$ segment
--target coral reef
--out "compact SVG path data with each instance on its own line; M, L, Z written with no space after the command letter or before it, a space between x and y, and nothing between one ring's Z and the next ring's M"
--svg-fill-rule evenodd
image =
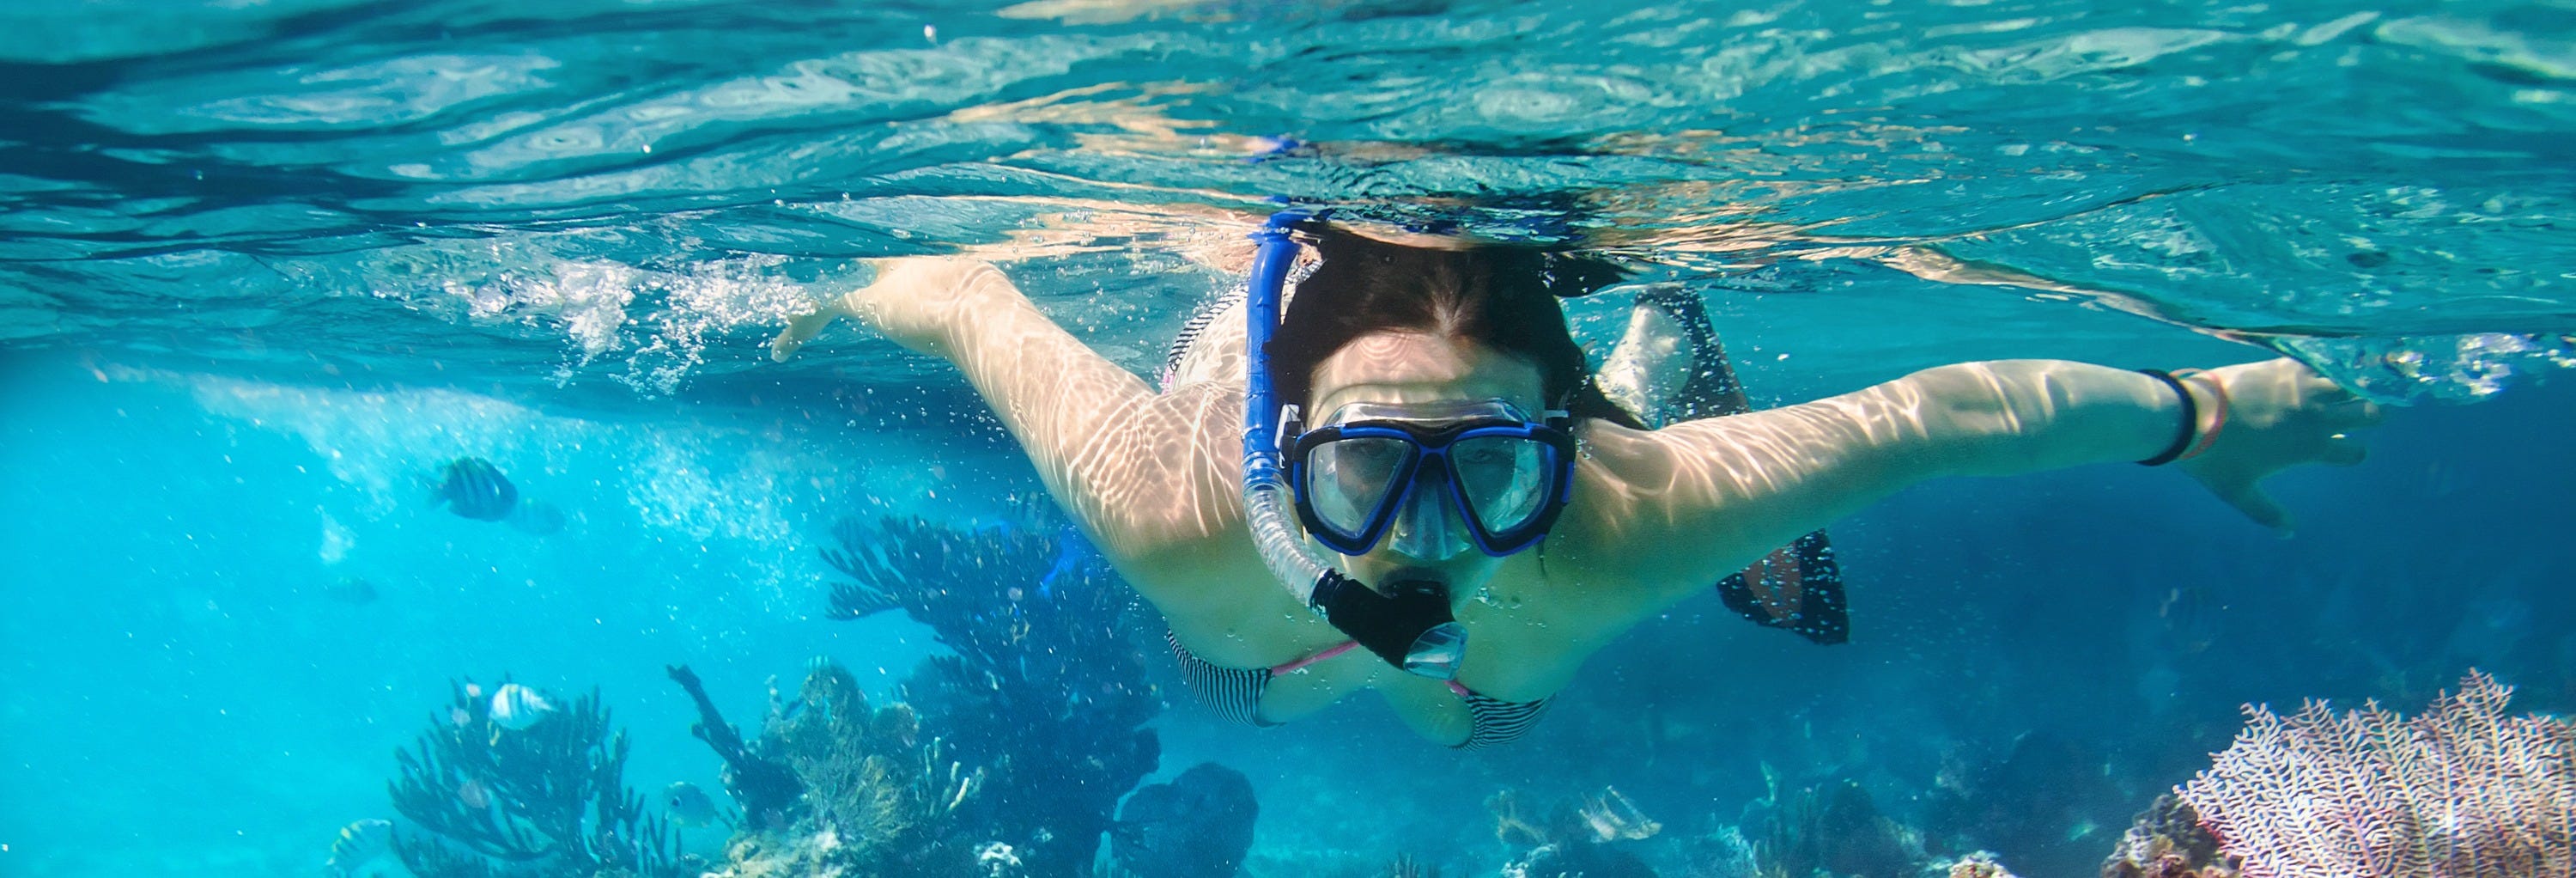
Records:
M2201 825L2199 815L2179 797L2169 793L2159 796L2147 811L2139 815L2122 840L2119 847L2100 869L2101 878L2236 878L2237 861L2220 853L2218 839Z
M2017 878L1990 854L1985 852L1978 852L1966 856L1945 866L1936 867L1935 874L1945 875L1949 878Z
M2033 731L2016 736L2000 758L1978 759L1955 753L1947 756L1936 788L1928 793L1921 824L1930 837L1945 841L1947 852L1981 849L1998 852L2014 864L2039 874L2081 874L2101 863L2101 851L2122 817L2134 811L2137 797L2125 793L2106 776L2104 754L2088 744L2048 731Z
M478 684L455 681L450 709L433 717L412 751L398 751L399 776L390 786L394 806L411 824L394 832L392 845L410 871L424 878L480 878L484 876L589 878L602 875L677 876L688 870L674 852L662 821L644 813L640 797L625 788L621 777L629 746L623 732L610 732L609 715L594 692L561 708L550 708L523 729L513 729L493 718L493 698Z
M1486 806L1496 819L1496 839L1512 845L1529 848L1502 869L1505 878L1652 878L1655 874L1642 857L1614 843L1651 837L1661 830L1661 824L1649 819L1614 788L1605 788L1604 793L1553 806L1537 823L1521 811L1516 791L1505 789L1486 799Z
M1245 855L1258 809L1246 779L1229 769L1205 764L1140 794L1126 822L1112 819L1119 799L1156 767L1160 743L1143 725L1161 710L1160 695L1144 680L1142 654L1127 638L1136 606L1127 588L1067 530L951 530L912 520L889 520L877 532L844 525L826 559L854 580L833 589L833 616L848 619L897 608L929 627L954 654L926 660L903 684L904 703L873 706L845 668L819 660L790 701L772 687L769 713L755 739L725 721L700 679L685 666L666 669L698 710L692 733L722 759L724 789L742 809L721 870L708 871L676 853L665 827L622 782L627 738L611 731L596 693L566 704L511 684L494 691L460 682L454 704L401 760L393 798L409 825L390 828L390 843L407 869L425 878L647 878L700 873L726 878L901 875L928 878L1036 878L1089 875L1102 840L1116 830L1128 841L1124 865L1150 877L1232 873ZM354 848L342 852L350 869L363 858Z
M1762 874L1762 868L1755 855L1755 844L1745 836L1740 827L1725 823L1713 815L1703 815L1701 830L1684 835L1676 847L1681 860L1680 875L1690 878L1752 878Z
M775 753L806 785L812 818L849 836L859 863L894 863L940 849L951 817L976 792L982 773L943 756L943 741L925 737L911 708L901 703L872 709L852 676L838 664L824 663L810 672L800 690L801 711L773 722L764 737L767 752Z
M1441 878L1440 870L1435 866L1427 866L1408 855L1399 855L1389 864L1384 878Z
M1599 841L1640 840L1652 837L1662 830L1662 824L1649 818L1632 802L1614 787L1605 787L1602 794L1586 797L1574 812Z
M1259 809L1249 779L1239 772L1213 762L1195 765L1169 783L1143 786L1130 795L1111 834L1111 849L1117 866L1141 878L1197 878L1234 875L1249 850Z
M927 627L956 654L927 660L904 684L902 697L919 711L922 728L934 730L954 759L983 767L986 784L959 816L991 839L1008 842L1030 875L1065 876L1085 873L1112 821L1117 800L1157 766L1158 738L1142 726L1161 710L1161 697L1144 679L1142 653L1126 635L1135 628L1132 592L1068 528L1022 527L957 530L912 519L889 519L872 529L845 521L834 528L839 547L822 552L824 559L851 579L831 590L831 615L849 620L897 608Z
M1503 866L1501 875L1505 878L1655 878L1656 873L1637 854L1601 843L1577 841L1569 843L1544 845Z
M725 764L720 777L727 790L744 811L745 822L758 827L782 826L805 789L791 767L754 752L746 745L738 730L724 721L696 674L685 666L667 666L666 673L690 695L701 717L691 728L693 736L708 744Z
M1837 876L1862 876L1866 878L1911 878L1925 857L1920 834L1880 814L1868 793L1848 778L1784 795L1774 779L1769 796L1748 806L1744 826L1753 843L1753 852L1760 874L1769 878L1806 878L1820 871Z
M718 716L684 668L672 672L701 704L700 736L727 761L727 789L753 816L727 845L725 878L761 876L892 875L965 878L988 875L972 827L959 819L959 809L977 793L982 773L945 757L941 740L924 736L910 707L899 704L873 708L845 668L820 661L808 673L793 704L774 704L758 742L747 744ZM783 803L777 800L783 771L802 793Z
M2250 878L2322 878L2326 876L2397 875L2454 878L2576 874L2576 723L2540 716L2506 717L2510 691L2486 675L2471 670L2457 693L2438 697L2428 712L2410 720L2372 704L2341 714L2314 700L2291 718L2249 704L2247 724L2229 749L2215 756L2211 767L2176 791Z
M1374 852L1356 850L1317 839L1304 844L1269 842L1249 854L1234 878L1439 878L1443 875L1457 876L1479 874L1473 870L1459 871L1454 863L1444 869L1440 859L1458 856L1455 851L1444 851L1435 856L1416 854L1392 857ZM1124 878L1115 870L1103 873L1099 878Z

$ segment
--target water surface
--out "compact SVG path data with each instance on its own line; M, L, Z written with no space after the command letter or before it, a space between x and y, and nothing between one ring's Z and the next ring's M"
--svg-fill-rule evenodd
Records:
M1759 403L1797 402L1959 359L2047 355L2131 366L2231 362L2289 351L2382 400L2488 401L2403 411L2362 469L2283 476L2301 535L2275 541L2169 473L2113 468L1919 488L1836 528L1854 587L1855 643L1816 650L1695 600L1599 657L1534 741L1506 754L1460 757L1415 743L1365 698L1292 728L1247 734L1179 698L1159 718L1166 775L1208 758L1252 773L1264 801L1255 875L1368 868L1407 850L1472 875L1510 858L1482 802L1507 786L1540 801L1618 786L1669 827L1650 849L1668 871L1769 788L1854 778L1896 819L1936 827L1938 790L2018 794L1978 780L2027 741L2060 741L2097 792L1988 840L2026 875L2083 874L2133 812L2227 742L2239 702L2374 697L2411 709L2472 664L2525 687L2519 705L2565 711L2576 699L2576 635L2562 590L2567 388L2531 385L2572 358L2576 10L2562 3L1788 2L1765 4L1322 2L757 3L90 2L26 3L0 13L0 495L8 604L0 629L0 875L315 874L340 823L387 813L382 780L454 676L602 689L636 739L635 787L714 776L660 665L688 661L753 717L766 679L829 653L884 694L934 645L909 623L823 619L830 523L890 513L992 523L1040 491L953 371L842 327L782 366L764 348L786 316L868 278L867 257L964 251L1001 261L1051 315L1121 364L1149 373L1190 308L1234 282L1242 231L1284 201L1374 222L1602 249L1707 295ZM471 453L574 512L565 532L540 539L421 507L418 479ZM1568 304L1584 340L1605 345L1628 298L1618 290ZM332 597L349 576L374 583L372 604Z

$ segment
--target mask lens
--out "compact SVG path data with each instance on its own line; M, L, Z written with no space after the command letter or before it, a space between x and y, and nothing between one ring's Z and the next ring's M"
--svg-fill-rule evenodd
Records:
M1554 449L1538 440L1501 436L1464 437L1453 445L1448 458L1462 493L1481 527L1489 534L1504 534L1529 524L1541 510L1549 480Z
M1397 438L1343 438L1316 446L1308 452L1306 496L1320 524L1353 538L1367 530L1371 517L1384 505L1397 473L1411 455L1411 444Z

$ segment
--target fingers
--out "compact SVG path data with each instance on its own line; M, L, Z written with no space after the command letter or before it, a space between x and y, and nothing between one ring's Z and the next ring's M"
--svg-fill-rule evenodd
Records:
M2312 395L2323 397L2351 396L2349 392L2336 382L2310 369L2304 368L2304 363L2302 370L2305 374L2298 379L2302 390Z
M2325 413L2338 429L2362 428L2379 425L2385 417L2385 409L2323 377L2310 377L2302 381L2301 389L2307 396L2305 404Z
M792 323L789 328L783 331L771 341L770 356L774 362L785 362L793 356L794 352L802 346L804 339L799 337Z
M2375 403L2356 397L2333 401L2322 402L2318 407L2338 422L2358 427L2375 426L2384 419L2385 410Z
M770 354L773 361L785 362L807 341L816 335L837 316L832 310L827 309L793 318L785 329L772 341Z
M2292 533L2292 522L2287 512L2259 489L2249 484L2236 490L2221 494L2221 498L2260 525L2285 538Z

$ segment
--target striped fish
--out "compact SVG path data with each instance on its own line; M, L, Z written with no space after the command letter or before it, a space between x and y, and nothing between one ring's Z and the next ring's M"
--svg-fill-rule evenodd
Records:
M517 504L518 490L490 461L477 457L464 457L450 463L445 468L442 482L434 490L434 502L445 502L454 513L462 517L483 521L501 521L507 518Z
M327 871L336 878L414 878L395 851L392 823L381 819L365 819L353 822L342 828L334 844Z
M490 720L499 727L513 731L522 731L534 725L555 709L552 704L532 688L516 683L508 683L499 687L492 697L489 710Z

